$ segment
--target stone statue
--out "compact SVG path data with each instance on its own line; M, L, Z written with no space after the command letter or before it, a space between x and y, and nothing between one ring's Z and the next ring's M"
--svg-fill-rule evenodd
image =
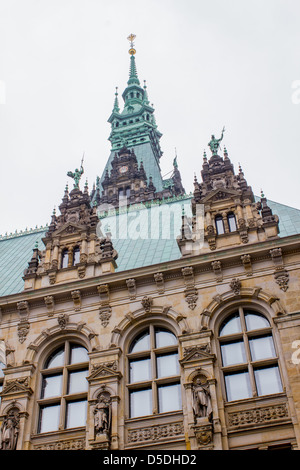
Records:
M101 394L98 399L98 403L95 405L94 412L94 427L96 436L106 434L107 436L110 432L111 414L111 409L110 398L108 394Z
M217 155L219 147L220 147L220 142L223 138L224 133L225 129L223 126L222 134L220 139L216 139L214 135L211 136L211 140L208 144L210 148L213 155Z
M208 384L202 383L200 378L198 377L193 387L193 408L194 414L196 419L204 417L210 418L212 413L211 400L210 394L208 390Z
M14 410L10 410L4 420L1 427L0 434L0 448L3 450L15 450L16 448L19 430L19 423L20 419L18 411Z
M73 172L69 171L66 175L74 179L74 189L79 189L79 182L81 177L84 172L83 165L83 157L82 159L80 169L81 170L75 169L75 171Z

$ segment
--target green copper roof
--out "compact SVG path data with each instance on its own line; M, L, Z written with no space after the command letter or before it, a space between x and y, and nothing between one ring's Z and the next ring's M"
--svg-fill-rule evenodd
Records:
M180 231L181 223L182 205L184 204L185 214L189 215L191 197L157 207L159 218L155 217L150 226L150 235L144 232L149 225L143 223L143 217L151 213L151 209L143 209L144 216L134 219L134 213L131 221L140 220L142 224L140 238L129 240L121 236L113 238L114 246L119 255L117 261L118 266L117 271L122 271L171 261L180 258L180 252L177 245L176 238ZM21 292L23 288L23 272L27 267L32 255L32 251L37 241L39 242L39 248L44 249L41 240L45 234L46 230L38 229L29 233L17 234L0 238L0 296ZM280 237L300 234L300 210L268 200L269 205L275 214L279 216ZM125 220L119 214L118 221L120 234L124 233ZM107 218L102 221L103 230L108 224L113 233L112 218ZM164 231L168 224L171 228L169 233ZM133 232L138 234L138 228L133 227ZM257 196L256 201L261 199Z
M16 234L0 239L0 296L8 295L20 292L23 290L24 282L22 278L24 271L28 266L28 262L30 261L36 242L38 242L39 249L43 249L44 245L41 240L45 234L45 229L38 229L26 234Z

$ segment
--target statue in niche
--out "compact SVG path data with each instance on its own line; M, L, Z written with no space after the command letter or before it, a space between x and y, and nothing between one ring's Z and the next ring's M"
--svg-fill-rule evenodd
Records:
M194 415L196 419L206 417L210 419L212 414L211 400L210 393L208 389L208 384L201 381L200 377L198 377L195 382L192 389L192 400Z
M110 397L108 393L101 393L98 398L98 401L94 409L94 422L95 436L104 435L109 435L110 431L111 419L111 404Z
M16 448L19 430L19 423L20 419L18 410L11 409L8 413L4 419L1 427L0 434L0 446L1 450L15 450Z

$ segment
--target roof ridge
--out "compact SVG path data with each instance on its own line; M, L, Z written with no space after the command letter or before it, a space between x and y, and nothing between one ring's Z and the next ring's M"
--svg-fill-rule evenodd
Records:
M0 241L9 239L16 238L23 236L29 235L33 233L37 233L42 232L48 229L48 224L45 225L47 226L42 226L38 227L36 226L33 230L32 228L28 229L26 228L23 232L21 229L19 233L17 230L17 228L14 233L10 232L11 233L7 234L7 231L5 235L0 234Z

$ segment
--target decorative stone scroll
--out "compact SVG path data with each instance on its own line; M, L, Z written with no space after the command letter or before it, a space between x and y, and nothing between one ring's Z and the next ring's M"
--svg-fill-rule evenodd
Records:
M165 439L169 439L175 437L184 435L184 426L182 422L175 422L173 423L169 423L162 425L150 426L128 430L128 444L140 443L150 441L157 441Z
M283 419L288 418L288 411L286 403L279 404L265 407L251 409L235 412L228 413L228 423L229 427L245 427L250 425L254 425L263 424Z
M49 442L45 444L37 445L34 446L34 450L84 450L85 448L85 437L80 439L65 440L61 441Z

